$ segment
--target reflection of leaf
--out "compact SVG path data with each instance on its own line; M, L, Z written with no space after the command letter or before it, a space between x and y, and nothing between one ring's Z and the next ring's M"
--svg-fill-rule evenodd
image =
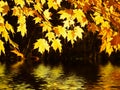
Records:
M45 51L45 50L49 51L49 45L45 39L38 39L37 42L34 43L34 49L37 49L38 47L38 51L43 54Z
M0 41L0 54L1 56L1 52L5 53L5 49L3 44L5 43L1 40Z
M61 44L59 39L55 39L54 41L53 39L52 45L51 45L56 52L57 48L61 53L62 48L62 44Z

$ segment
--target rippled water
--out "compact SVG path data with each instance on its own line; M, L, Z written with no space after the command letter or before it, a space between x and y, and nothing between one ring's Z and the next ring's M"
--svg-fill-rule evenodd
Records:
M112 65L113 64L109 63L105 65L94 66L92 65L85 65L79 64L81 65L72 64L68 64L64 65L60 64L55 66L46 65L42 63L38 65L35 66L37 67L30 67L29 65L23 66L19 66L15 68L7 67L6 65L2 64L0 64L0 90L120 90L120 67Z

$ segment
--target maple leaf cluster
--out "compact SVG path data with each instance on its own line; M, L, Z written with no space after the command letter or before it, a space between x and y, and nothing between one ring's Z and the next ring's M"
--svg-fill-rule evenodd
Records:
M10 0L6 1L2 0L0 2L0 54L5 52L4 44L8 42L14 48L19 49L19 45L12 40L10 36L11 32L14 38L14 34L20 32L22 37L25 37L27 34L27 26L26 21L29 16L33 17L33 22L34 20L36 26L37 24L41 29L42 27L42 33L44 33L44 37L43 35L41 39L40 37L34 44L33 42L34 48L32 49L38 49L38 53L39 52L43 54L46 51L50 52L50 48L52 48L56 51L57 50L59 50L59 52L62 52L62 48L61 37L69 42L73 45L78 39L82 39L83 37L83 33L84 33L86 29L88 32L92 32L94 33L99 32L98 37L100 37L102 41L102 46L101 44L100 52L105 51L110 55L114 50L116 50L114 51L120 50L120 32L119 34L120 28L120 13L119 15L120 9L120 2L117 0ZM15 29L4 17L10 13L12 13L12 17L13 16L17 17L17 31L13 30ZM57 24L56 25L56 21L58 20ZM60 23L58 22L61 21Z

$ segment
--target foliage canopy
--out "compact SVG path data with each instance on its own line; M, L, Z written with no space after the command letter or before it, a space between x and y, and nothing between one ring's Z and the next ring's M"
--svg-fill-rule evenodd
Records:
M19 50L19 45L12 40L11 35L14 37L14 34L20 32L22 37L28 36L27 35L27 27L26 23L28 17L32 17L35 24L39 26L42 30L43 36L37 40L35 41L37 42L33 43L34 47L33 49L38 49L38 53L39 52L43 54L46 51L50 52L50 48L52 48L56 51L57 50L59 50L59 52L62 52L62 48L61 37L69 42L73 45L78 38L82 40L83 34L86 30L94 33L99 32L98 37L100 37L102 41L102 44L99 52L106 51L109 55L114 51L120 50L120 12L120 4L119 0L1 0L0 3L0 54L5 53L5 49L4 44L7 43L13 48ZM17 30L15 30L15 27L9 23L9 21L4 17L10 14L11 14L11 17L17 17ZM55 24L57 20L59 21ZM50 21L54 20L53 21L53 22Z

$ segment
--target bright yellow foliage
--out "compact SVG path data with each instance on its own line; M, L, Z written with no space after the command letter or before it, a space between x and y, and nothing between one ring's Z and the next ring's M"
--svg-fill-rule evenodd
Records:
M2 52L5 53L4 43L1 39L0 42L0 56Z
M52 45L51 45L55 51L58 49L60 53L61 51L62 53L62 44L61 44L59 39L55 39L52 41Z
M45 39L38 39L37 42L34 43L34 49L37 49L38 47L38 51L43 54L45 51L45 50L49 52L49 45Z
M46 38L47 37L49 42L54 40L55 38L55 34L53 32L49 32L46 34Z
M92 31L94 33L99 32L98 37L100 36L101 41L102 39L102 43L100 51L105 51L110 55L114 50L112 49L119 50L120 46L119 34L120 30L120 13L119 15L120 9L120 2L117 0L66 0L11 0L9 1L10 3L8 4L8 0L1 0L0 3L0 46L1 44L0 53L1 55L1 52L5 53L4 47L4 43L8 43L13 46L11 47L13 48L17 48L18 50L19 46L11 39L11 32L13 37L17 32L20 32L20 33L22 37L27 36L27 28L28 28L26 22L29 19L34 21L36 26L38 25L38 26L42 31L42 35L42 39L38 39L34 44L34 49L38 49L39 53L44 53L45 49L47 52L52 47L56 52L57 48L60 52L62 51L62 47L61 38L71 42L72 46L78 39L82 39L83 37L84 29L86 32L88 28L88 31ZM17 17L17 23L15 23L19 26L12 26L12 22L8 20L12 17ZM116 36L113 34L117 33L117 35ZM12 6L10 5L15 4ZM60 19L60 24L59 22ZM17 27L17 31L16 30Z

